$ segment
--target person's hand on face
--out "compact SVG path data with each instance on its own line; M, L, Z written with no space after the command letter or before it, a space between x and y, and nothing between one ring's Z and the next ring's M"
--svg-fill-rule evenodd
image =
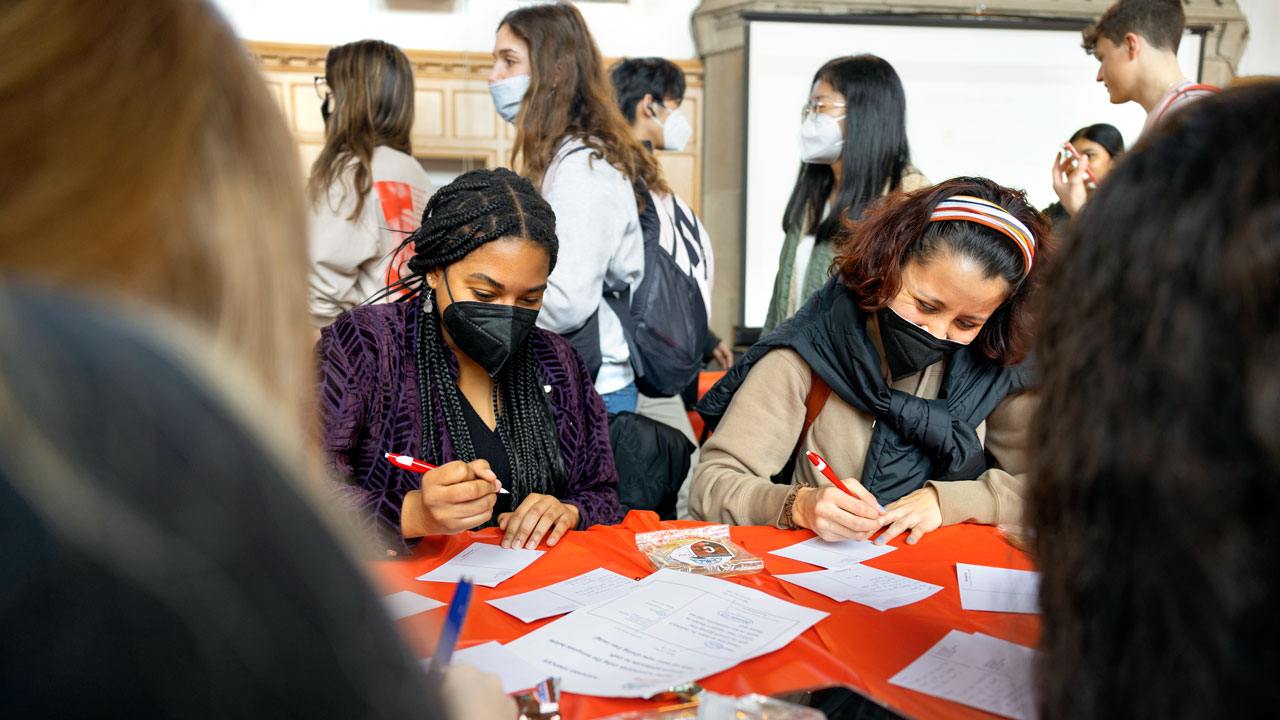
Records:
M1082 156L1080 161L1069 171L1063 167L1060 154L1056 154L1053 166L1053 187L1065 211L1070 215L1075 216L1086 202L1088 198L1088 190L1085 183L1089 164L1088 156Z
M909 531L906 543L915 544L924 534L940 527L942 520L938 492L932 487L926 486L911 493L890 504L880 521L887 527L875 540L876 544L884 545L904 532Z
M1109 151L1102 145L1086 138L1078 138L1071 143L1076 149L1087 161L1087 169L1097 183L1101 183L1109 173L1113 159Z
M580 511L575 505L564 503L553 496L530 492L513 512L503 513L498 516L499 527L505 532L500 545L505 548L520 548L535 549L545 537L548 546L554 547L567 531L576 528L580 520Z
M501 484L485 460L476 460L469 463L458 461L448 463L426 473L422 477L419 497L423 512L423 529L427 535L438 534L451 534L474 528L490 519Z

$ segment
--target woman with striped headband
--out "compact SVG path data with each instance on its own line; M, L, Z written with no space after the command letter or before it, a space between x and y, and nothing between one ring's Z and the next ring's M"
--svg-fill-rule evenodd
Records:
M909 544L940 525L961 522L1020 524L1027 456L1025 439L1034 402L1033 373L1026 359L1031 339L1030 301L1050 252L1048 224L1021 193L980 178L959 178L912 193L892 195L844 230L832 278L797 315L760 341L708 394L698 408L716 433L706 444L692 483L689 506L695 517L724 522L808 528L827 540L876 538L883 543L909 530ZM818 468L826 462L852 494L833 486ZM809 450L823 459L808 461Z

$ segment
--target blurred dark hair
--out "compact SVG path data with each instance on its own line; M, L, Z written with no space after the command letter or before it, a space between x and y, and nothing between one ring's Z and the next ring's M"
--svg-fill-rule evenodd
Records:
M628 122L635 122L635 106L647 93L660 103L668 100L683 101L686 85L684 73L676 64L662 57L624 59L615 64L609 73L621 111Z
M831 166L821 163L802 163L784 214L783 229L788 233L797 230L814 235L818 243L832 239L838 231L843 216L856 220L867 205L888 190L897 190L910 158L905 121L906 105L905 94L900 78L890 63L874 55L864 54L831 59L816 72L811 85L824 80L841 95L846 105L844 142L841 153L841 181L831 215L824 220L823 215L835 181Z
M1119 130L1111 124L1103 123L1097 123L1080 129L1073 134L1069 141L1074 142L1080 139L1087 139L1103 147L1114 160L1125 152L1125 144L1123 136Z
M1088 203L1069 233L1063 256L1050 273L1036 352L1043 374L1040 403L1033 426L1034 460L1028 510L1043 578L1039 592L1045 620L1038 677L1042 719L1104 717L1270 717L1280 701L1277 604L1280 492L1280 143L1280 87L1262 85L1230 91L1202 101L1163 125L1127 157Z
M0 717L258 718L313 717L406 718L441 705L437 682L425 675L405 646L361 567L334 531L355 529L351 523L331 524L299 470L307 453L300 429L276 412L270 397L205 335L188 331L157 312L113 306L104 295L81 295L63 288L28 286L10 279L0 286L0 525L5 531L0 629Z
M1185 26L1185 14L1181 0L1117 0L1099 19L1082 31L1082 45L1087 52L1093 53L1099 37L1105 37L1114 44L1121 45L1125 34L1132 33L1142 36L1149 44L1158 49L1177 52Z
M901 288L902 269L910 260L928 261L944 248L981 264L986 277L1000 277L1010 284L1012 294L988 319L973 342L974 349L992 361L1009 366L1023 360L1032 341L1033 321L1030 303L1053 253L1053 242L1046 219L1028 203L1023 192L1001 186L985 178L960 177L906 194L892 194L868 210L861 221L847 222L834 263L845 286L851 290L863 312L873 313L885 307ZM1032 270L1024 279L1024 258L1011 239L995 230L970 221L929 221L936 204L955 195L969 195L996 203L1022 222L1035 236L1036 248Z

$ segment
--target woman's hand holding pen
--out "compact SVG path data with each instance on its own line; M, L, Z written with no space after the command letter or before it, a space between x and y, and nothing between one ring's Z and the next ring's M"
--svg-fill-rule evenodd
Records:
M501 484L485 459L470 462L454 461L422 474L421 489L408 492L402 505L401 525L404 537L418 537L437 534L452 534L473 528L490 519Z
M813 530L821 539L829 541L848 540L864 540L882 528L881 518L884 512L872 496L857 480L847 478L844 482L849 489L849 493L835 486L799 488L793 508L793 521L798 526Z

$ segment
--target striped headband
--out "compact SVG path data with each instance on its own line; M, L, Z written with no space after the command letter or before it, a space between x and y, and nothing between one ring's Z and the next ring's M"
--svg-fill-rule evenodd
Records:
M930 222L954 220L974 222L996 230L1011 239L1023 256L1025 269L1024 276L1030 273L1035 255L1036 242L1033 234L1024 224L1002 207L989 201L974 196L954 195L937 204L930 218Z

